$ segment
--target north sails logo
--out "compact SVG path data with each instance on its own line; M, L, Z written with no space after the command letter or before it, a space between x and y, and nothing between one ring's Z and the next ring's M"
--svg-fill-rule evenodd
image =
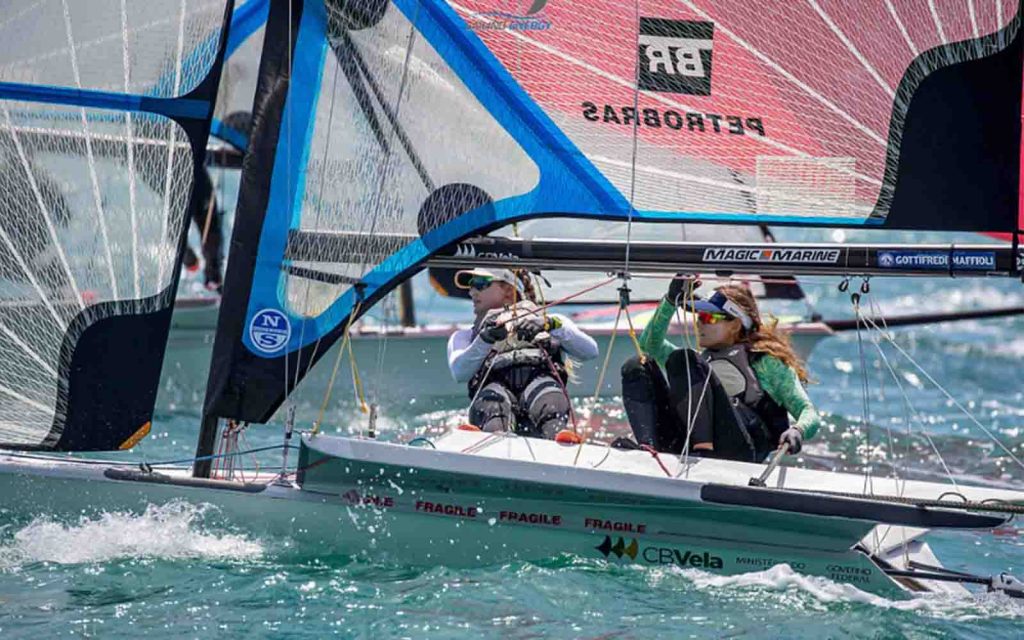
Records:
M711 95L712 52L714 24L710 22L670 20L659 18L641 18L638 45L639 67L639 88L643 90L698 95Z
M273 353L282 349L287 343L291 336L291 329L288 317L282 312L273 308L268 308L260 311L254 315L249 325L249 337L251 342L256 349L264 353Z

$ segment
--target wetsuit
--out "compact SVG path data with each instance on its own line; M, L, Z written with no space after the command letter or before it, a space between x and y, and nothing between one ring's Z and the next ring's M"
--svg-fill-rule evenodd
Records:
M689 443L711 442L715 449L711 456L747 461L761 461L778 446L778 438L789 426L789 414L797 418L795 425L806 439L814 436L820 425L820 419L794 370L773 356L750 351L747 344L739 344L720 350L706 350L700 355L689 349L679 349L665 338L675 309L672 304L663 301L640 337L641 348L648 357L643 364L637 356L626 362L622 368L624 405L637 441L663 451L680 453L685 445L688 425L692 425Z
M470 399L469 421L487 432L513 430L521 434L551 438L566 425L569 413L569 401L563 389L567 376L563 361L563 354L579 360L588 360L598 355L598 346L591 337L579 330L573 322L564 316L551 314L550 319L557 319L560 326L550 331L550 340L546 345L529 343L510 350L507 344L488 344L478 334L478 327L456 331L448 341L448 359L451 372L456 382L467 382Z

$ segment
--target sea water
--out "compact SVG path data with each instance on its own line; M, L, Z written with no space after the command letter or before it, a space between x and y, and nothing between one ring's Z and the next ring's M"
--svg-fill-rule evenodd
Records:
M478 568L416 567L291 550L287 540L259 537L208 505L174 502L150 506L141 513L107 513L60 521L43 512L0 510L0 638L100 637L391 638L451 637L716 638L720 637L861 638L1024 638L1024 603L984 592L967 598L920 596L904 601L888 600L827 579L801 576L784 565L729 578L676 567L622 566L563 553L544 562L486 565ZM825 416L825 427L793 463L807 467L944 479L947 475L935 452L958 479L1024 488L1024 470L957 406L958 402L1019 457L1024 457L1024 319L1012 318L899 329L893 332L897 344L954 397L955 403L894 348L882 346L897 372L898 386L879 355L871 332L845 333L821 342L810 359L811 397ZM1004 280L874 280L861 304L895 314L1024 304L1024 286ZM929 539L950 568L993 574L1004 570L1024 579L1024 525L1012 523L996 532L937 533ZM378 426L384 438L400 440L462 421L465 397L383 406ZM131 455L157 461L190 456L197 431L196 403L178 402L158 415L152 435ZM807 278L804 285L817 310L826 317L852 317L850 292L861 287L856 279L846 294L837 290L839 278ZM332 432L355 433L366 427L346 385L339 385L329 413ZM610 400L579 406L600 414L605 436L624 431L621 404ZM247 431L243 447L274 445L281 442L281 424L277 423ZM469 313L464 303L444 302L428 308L437 316ZM280 465L279 453L254 456L264 468ZM932 439L907 434L907 422ZM368 391L381 382L367 374Z

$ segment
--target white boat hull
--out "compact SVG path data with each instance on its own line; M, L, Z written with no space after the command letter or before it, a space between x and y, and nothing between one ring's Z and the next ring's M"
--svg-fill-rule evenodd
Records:
M6 508L70 518L80 518L85 504L90 511L142 511L149 505L178 500L211 504L234 526L291 541L295 549L320 554L364 555L405 564L462 566L543 560L566 554L607 562L675 566L727 575L762 570L778 564L890 597L907 593L905 587L888 576L875 561L888 561L899 569L909 558L937 564L913 522L880 527L874 513L835 515L729 504L708 493L708 487L740 490L763 466L703 459L684 466L670 456L656 460L646 452L623 452L586 444L574 466L577 449L546 441L456 431L436 441L437 450L326 436L305 437L299 465L301 485L276 486L265 477L258 483L193 481L183 469L148 474L137 470L46 459L0 456L0 490ZM824 488L841 492L863 477L790 469L770 480L770 489ZM970 499L996 498L1024 503L1024 493L962 487ZM947 487L931 483L906 483L904 495L936 497ZM887 505L872 503L883 516L901 518L920 509L886 513ZM916 581L915 588L942 589L942 585Z

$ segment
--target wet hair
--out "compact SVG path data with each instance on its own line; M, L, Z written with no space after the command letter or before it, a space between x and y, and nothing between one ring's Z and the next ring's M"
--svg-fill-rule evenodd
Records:
M752 328L748 330L741 327L738 341L748 343L751 351L774 356L796 372L801 382L806 384L810 379L804 364L794 350L787 335L777 328L779 319L772 317L768 324L763 324L756 300L746 286L735 284L728 284L715 288L730 300L742 308L753 322Z
M513 272L519 280L521 285L521 291L523 298L528 300L534 303L538 303L538 299L537 290L530 273L524 270L516 269Z

